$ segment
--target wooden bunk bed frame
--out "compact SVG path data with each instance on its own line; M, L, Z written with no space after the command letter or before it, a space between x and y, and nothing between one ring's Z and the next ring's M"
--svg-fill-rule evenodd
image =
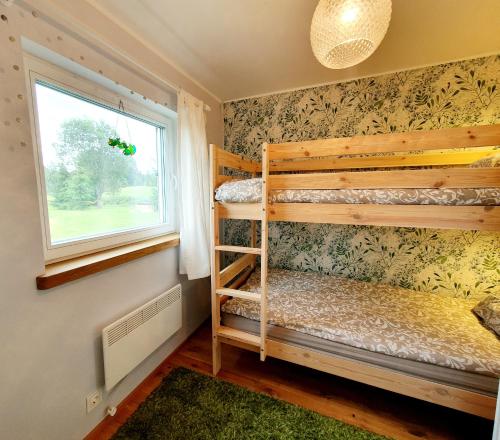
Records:
M281 342L267 337L267 303L268 221L277 221L475 230L500 231L500 206L385 205L378 204L269 203L269 193L277 189L376 189L399 188L477 188L500 187L500 168L465 168L470 163L494 153L493 149L475 148L500 145L500 124L494 125L375 135L273 144L264 143L262 149L262 164L243 158L211 144L212 271L212 304L213 374L217 374L221 367L221 344L224 343L259 352L261 361L270 356L406 395L491 419L494 419L496 398L484 394L435 382L386 368ZM238 178L223 174L226 168L243 171L253 176L262 174L262 203L218 203L214 197L215 190L220 184ZM260 302L260 336L221 325L220 306L229 296ZM219 223L220 219L243 219L251 221L251 247L222 245L219 236ZM261 295L238 290L255 268L257 256L261 256ZM221 271L221 252L231 252L244 254ZM256 246L256 221L261 221L261 247ZM444 166L453 164L452 168L404 169L400 167ZM391 153L391 155L376 155L372 153ZM288 173L305 170L309 173ZM417 150L421 154L408 154ZM382 167L384 171L372 171ZM464 147L469 150L455 150Z

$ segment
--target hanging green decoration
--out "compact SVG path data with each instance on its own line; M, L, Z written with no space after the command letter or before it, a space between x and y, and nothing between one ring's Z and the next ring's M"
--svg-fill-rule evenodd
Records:
M120 149L125 156L131 156L135 154L137 150L136 146L134 144L125 142L118 137L113 138L109 137L108 140L108 144L114 148ZM116 132L118 125L118 119L121 113L125 113L123 102L120 99L119 104L119 112L117 116L117 119L115 127ZM126 118L125 121L126 126L129 137L130 137L130 132Z
M134 155L136 152L136 146L132 144L129 144L124 141L121 140L119 136L115 138L109 138L108 141L108 145L112 146L113 148L116 147L120 149L124 155L129 156Z

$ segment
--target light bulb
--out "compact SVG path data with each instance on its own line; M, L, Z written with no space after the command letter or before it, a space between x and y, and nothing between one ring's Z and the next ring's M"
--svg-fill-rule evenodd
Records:
M345 9L341 16L341 20L345 23L350 23L356 20L356 19L358 15L358 9L354 7L350 7Z

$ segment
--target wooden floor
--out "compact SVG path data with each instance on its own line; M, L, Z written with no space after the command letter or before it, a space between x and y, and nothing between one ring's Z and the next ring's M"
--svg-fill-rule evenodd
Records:
M477 417L385 391L275 359L269 359L264 362L260 362L257 354L223 344L222 369L218 377L255 391L305 407L320 413L395 439L441 439L490 440L492 435L493 422ZM87 440L104 440L110 438L143 401L175 367L183 366L205 374L211 374L211 324L207 322L196 332L173 354L168 358L135 390L119 405L116 417L108 417L88 435Z

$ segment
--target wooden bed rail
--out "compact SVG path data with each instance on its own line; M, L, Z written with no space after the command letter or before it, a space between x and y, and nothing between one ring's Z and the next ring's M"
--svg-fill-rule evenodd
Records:
M227 181L233 180L234 176L227 176L222 173L224 168L235 169L233 170L244 171L253 175L262 171L262 167L261 163L256 162L235 154L229 152L214 144L210 144L210 148L212 160L216 170L215 181L216 186L217 186Z
M397 170L389 171L369 171L347 172L302 174L281 174L269 176L269 185L272 190L277 189L373 189L444 188L492 188L500 186L500 168L450 168L444 169Z
M466 151L434 150L425 151L418 154L412 154L410 153L379 156L343 157L292 160L282 161L270 161L270 172L303 171L338 170L360 169L367 168L394 168L432 166L441 166L446 165L450 166L467 165L480 159L494 155L500 151L491 147L483 148L477 148Z
M232 263L228 266L221 270L220 275L220 282L221 286L226 286L229 282L235 278L247 269L248 267L255 267L256 255L249 254L245 254Z
M332 204L310 203L276 203L269 206L269 221L276 221L360 225L447 229L475 230L496 232L500 230L500 208L495 206L452 206L430 205L393 205L371 204Z
M269 144L269 161L314 157L318 157L380 153L398 153L414 151L480 147L489 146L495 146L500 144L500 124L464 127L434 130L359 136L273 144Z

